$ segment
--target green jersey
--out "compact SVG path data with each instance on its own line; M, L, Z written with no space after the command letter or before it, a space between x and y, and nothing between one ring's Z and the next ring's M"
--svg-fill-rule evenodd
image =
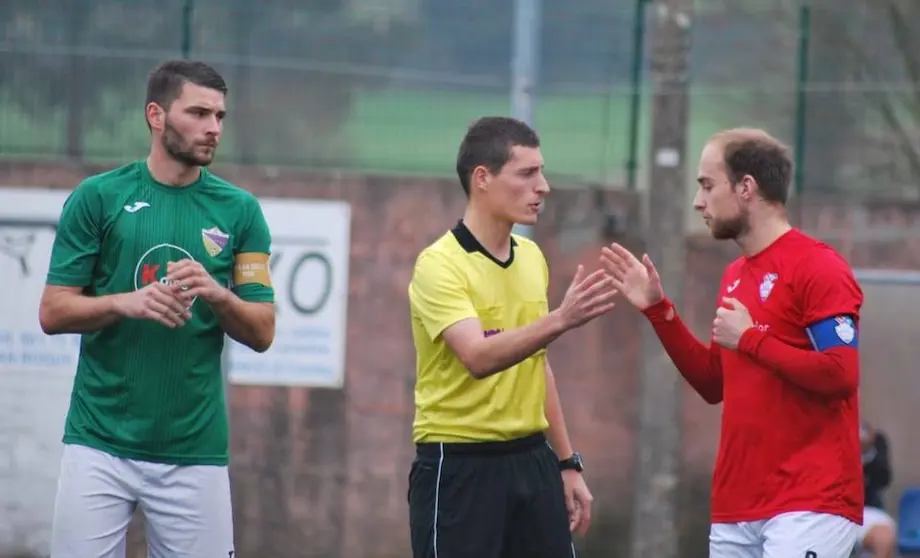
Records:
M219 283L230 287L241 300L272 303L275 296L265 267L272 239L257 198L203 169L197 182L183 187L166 186L153 180L145 161L139 161L87 179L75 189L64 204L54 242L47 280L48 285L83 287L88 295L99 296L135 291L155 281L164 281L168 262L189 259L199 262ZM92 447L125 458L173 464L225 465L229 462L228 423L221 366L224 334L214 313L203 300L194 300L191 309L192 318L179 328L171 329L151 320L123 319L99 331L83 334L63 441Z

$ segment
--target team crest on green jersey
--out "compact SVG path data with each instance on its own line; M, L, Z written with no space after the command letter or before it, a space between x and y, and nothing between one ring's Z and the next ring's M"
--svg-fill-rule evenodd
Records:
M208 254L212 257L217 256L227 245L229 238L229 234L222 232L217 226L210 229L202 229L202 238L204 246Z

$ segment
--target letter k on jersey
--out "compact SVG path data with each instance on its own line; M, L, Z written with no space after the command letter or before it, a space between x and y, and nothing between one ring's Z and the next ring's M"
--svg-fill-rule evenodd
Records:
M144 264L142 269L141 278L141 284L145 286L152 283L158 281L157 272L160 268L160 264Z
M185 259L195 260L193 256L184 248L164 242L149 249L141 256L136 265L134 275L134 289L138 290L155 282L165 280L167 264L172 261L179 261Z

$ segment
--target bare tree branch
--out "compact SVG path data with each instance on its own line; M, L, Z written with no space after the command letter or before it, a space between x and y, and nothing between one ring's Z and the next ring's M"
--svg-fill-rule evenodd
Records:
M833 84L845 92L856 93L863 102L863 109L878 114L885 129L881 135L872 133L863 127L856 126L851 132L855 151L859 151L862 157L869 158L866 148L879 147L878 153L884 160L883 166L907 172L899 179L915 189L920 189L920 147L915 140L917 125L920 120L920 57L913 38L920 30L914 23L920 15L917 4L900 5L897 0L859 0L858 6L864 12L858 21L854 16L855 9L839 4L821 12L814 20L821 39L834 41L831 45L852 62L853 77L859 80L858 85L871 85L867 87L848 87L852 84ZM895 89L881 84L906 83L909 87ZM870 166L869 160L859 160L864 170ZM892 76L892 61L896 67Z
M893 0L889 0L886 11L894 42L898 50L906 72L911 83L920 85L920 59L916 59L916 52L911 43L911 36L917 29L910 29L906 22L907 20ZM920 87L915 87L914 92L915 102L920 103Z

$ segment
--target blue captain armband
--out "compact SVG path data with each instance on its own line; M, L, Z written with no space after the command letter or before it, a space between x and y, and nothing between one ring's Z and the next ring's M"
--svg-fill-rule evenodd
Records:
M856 323L850 315L839 315L817 322L807 327L806 331L814 349L820 351L838 347L847 347L858 348L858 332Z

